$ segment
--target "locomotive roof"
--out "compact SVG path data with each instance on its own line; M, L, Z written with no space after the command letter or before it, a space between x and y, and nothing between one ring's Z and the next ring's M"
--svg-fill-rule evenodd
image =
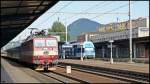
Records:
M24 40L26 41L33 40L31 39L38 38L51 38L49 37L54 38L56 38L50 35L37 35L39 36L33 35L31 35L29 36Z
M85 41L85 42L76 42L68 44L62 44L65 45L80 45L78 46L84 45L84 43L86 42L87 43L91 42L92 43L91 41Z

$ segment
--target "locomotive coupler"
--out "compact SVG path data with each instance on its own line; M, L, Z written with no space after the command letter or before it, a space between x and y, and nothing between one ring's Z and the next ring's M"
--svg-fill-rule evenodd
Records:
M48 70L49 65L48 61L44 61L44 70Z

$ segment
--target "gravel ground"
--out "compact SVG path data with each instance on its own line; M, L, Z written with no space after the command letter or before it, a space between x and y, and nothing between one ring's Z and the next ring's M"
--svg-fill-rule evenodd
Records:
M57 69L53 72L57 73L68 76L74 78L79 79L85 81L89 83L128 83L126 82L115 79L113 79L105 77L92 74L78 71L74 70L71 70L71 73L67 74L66 71L66 69L64 68L57 67Z
M85 61L77 60L70 59L67 59L63 60L59 60L59 62L70 63L76 64L80 64L84 65L93 66L102 67L115 69L126 70L140 72L145 73L149 73L149 64L138 63L134 63L120 62L114 62L113 64L109 64L111 63L107 61L95 60L89 59L91 60L83 60Z

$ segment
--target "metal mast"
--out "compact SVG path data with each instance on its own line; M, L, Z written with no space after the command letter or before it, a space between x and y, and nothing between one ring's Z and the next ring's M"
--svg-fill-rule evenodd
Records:
M132 27L131 14L131 10L130 6L131 4L131 0L129 0L129 19L130 31L129 43L130 51L130 63L132 63Z

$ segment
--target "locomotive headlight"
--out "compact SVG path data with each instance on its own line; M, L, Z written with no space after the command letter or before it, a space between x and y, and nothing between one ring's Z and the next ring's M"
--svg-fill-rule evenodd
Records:
M43 48L43 50L48 50L48 48Z

